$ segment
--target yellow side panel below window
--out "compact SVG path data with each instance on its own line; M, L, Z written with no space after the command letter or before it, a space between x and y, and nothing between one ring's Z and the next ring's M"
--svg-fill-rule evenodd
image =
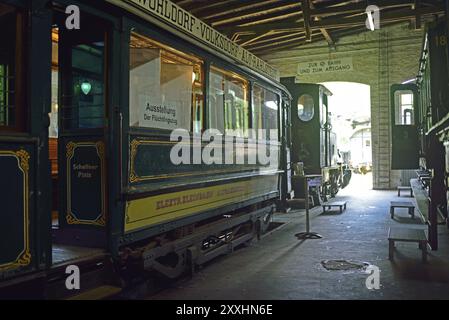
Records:
M222 206L240 202L277 190L278 180L278 175L271 175L267 176L263 176L244 181L209 187L195 189L159 195L141 199L127 201L125 219L125 232L128 232L181 218L208 210L215 209Z

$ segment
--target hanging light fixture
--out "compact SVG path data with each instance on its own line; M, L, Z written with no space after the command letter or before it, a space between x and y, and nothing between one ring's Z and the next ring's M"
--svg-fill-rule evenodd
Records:
M87 95L91 92L92 86L88 81L84 81L83 83L82 81L81 87L81 91L86 95Z

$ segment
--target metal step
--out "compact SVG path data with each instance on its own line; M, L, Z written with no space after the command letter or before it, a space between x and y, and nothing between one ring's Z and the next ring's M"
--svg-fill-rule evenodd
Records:
M102 285L104 286L97 287L79 294L68 298L65 300L102 300L113 297L114 296L118 294L122 291L122 288L114 286L108 285Z
M88 299L102 299L110 295L105 293L117 294L117 290L120 289L120 281L117 274L115 274L113 264L109 257L104 255L93 258L84 260L78 260L78 265L71 262L68 264L73 264L79 267L80 275L80 290L68 290L66 286L66 280L69 275L65 273L65 266L58 266L50 271L47 277L46 294L46 298L51 299L57 299L68 300L74 298L77 300ZM81 297L78 299L75 297Z

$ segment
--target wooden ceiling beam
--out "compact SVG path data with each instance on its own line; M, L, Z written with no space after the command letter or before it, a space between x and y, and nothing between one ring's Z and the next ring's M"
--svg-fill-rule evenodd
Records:
M228 0L214 1L208 0L206 1L195 1L189 6L181 6L185 9L199 18L200 18L204 15L210 14L216 10L220 11L220 9L224 7L229 8L235 5L237 7L241 6L242 2L241 0Z
M319 29L323 36L326 40L328 43L330 47L335 47L335 42L330 33L324 28L321 28Z
M292 13L299 14L299 10L297 9L301 6L297 3L283 5L275 4L270 6L270 8L261 8L260 10L254 11L250 13L239 15L232 14L223 19L208 21L213 27L234 23L242 24L249 21L256 22L265 18L275 18L283 15L282 13L286 12L286 14Z
M299 37L295 36L294 38L290 39L273 42L263 45L250 48L249 49L252 53L257 52L266 51L270 49L268 48L273 48L276 50L290 46L291 46L293 42L297 47L298 43L303 44L307 43L305 35L301 37ZM322 36L320 32L316 33L312 33L312 37L318 37Z
M176 4L182 7L186 5L187 5L193 1L190 0L183 0L179 1L175 1Z
M277 36L271 36L269 35L271 34L266 34L264 38L253 41L244 46L251 51L251 47L259 46L259 45L267 43L276 42L300 36L304 37L304 31L297 31L299 32L290 33L285 35ZM271 37L267 38L269 36Z
M322 18L337 15L344 15L351 14L364 13L367 6L366 2L360 2L356 3L351 3L348 5L343 6L343 5L338 6L317 8L311 10L311 17L320 17ZM379 0L377 1L370 1L370 5L375 5L382 9L389 9L405 7L413 7L413 0L403 1L405 0Z
M311 42L312 40L311 36L310 21L311 18L310 13L310 7L309 0L303 0L301 1L302 5L302 9L304 22L304 27L306 36L305 38L307 42Z
M415 28L416 30L420 30L421 28L421 16L418 14L416 14L415 17ZM413 10L414 8L417 12L420 7L421 5L421 1L419 0L415 0Z
M273 30L289 30L299 28L303 28L303 26L299 24L296 20L288 20L290 21L277 22L273 22L261 24L253 25L242 25L234 27L228 28L223 27L218 29L224 32L229 31L230 33L245 32L252 32L255 34L259 34L267 32Z
M311 17L316 17L310 25L311 29L325 29L329 27L334 28L362 25L364 25L366 19L364 13L366 6L358 4L356 12L354 8L357 4L352 4L351 8L341 7L337 10L338 6L332 9L333 15L343 15L349 12L354 12L360 13L359 17L349 18L337 17L334 19L322 19L323 12L323 8L318 8L310 9L310 13ZM291 29L293 25L300 23L300 20L291 20L288 22L274 22L272 21L283 20L288 17L284 15L261 20L256 19L251 22L246 22L230 29L224 26L217 27L225 32L229 30L235 33L243 31L250 32L257 34L265 33L272 30L287 29ZM405 8L399 11L382 13L382 23L385 19L408 19L415 18L416 13L424 15L443 13L442 6L422 6L415 12L411 7L411 2L406 4L409 9ZM376 1L380 6L390 3L393 5L397 4L398 0ZM302 12L295 12L286 15L291 17L302 16ZM330 8L324 8L326 11ZM326 14L331 13L328 10ZM403 0L401 5L404 6Z
M214 13L211 13L207 15L201 15L201 19L214 21L213 19L217 20L224 19L229 17L229 15L244 14L252 13L256 9L262 7L265 9L266 7L275 3L278 7L281 0L266 0L264 1L259 1L251 2L253 1L244 2L240 2L245 5L232 8L227 8L227 10L221 10Z
M320 28L320 31L328 43L330 47L335 48L335 43L332 37L328 31L324 28ZM312 2L310 2L310 7L311 9L315 9L315 7L312 0ZM317 21L321 20L321 18L316 16L315 18L314 16L314 20Z
M439 6L437 7L421 7L415 10L413 9L403 9L390 12L382 12L381 19L382 23L387 22L409 20L416 17L416 15L421 15L419 16L442 14L444 13L444 6ZM324 28L328 29L333 28L344 28L352 26L365 25L366 16L362 16L350 18L342 19L332 19L330 18L312 22L311 29L317 29Z
M257 49L255 48L250 51L260 57L261 56L269 54L273 52L277 52L285 50L289 50L291 49L298 48L303 45L308 44L305 40L306 39L295 39L292 43L281 45L275 45L270 47ZM312 34L312 38L318 38L322 37L321 33L316 33L318 34Z
M270 35L271 35L271 33L270 31L265 33L255 36L256 37L252 36L251 39L247 40L243 42L239 43L242 46L247 46L253 43L258 42L256 43L260 42L258 40L265 38Z

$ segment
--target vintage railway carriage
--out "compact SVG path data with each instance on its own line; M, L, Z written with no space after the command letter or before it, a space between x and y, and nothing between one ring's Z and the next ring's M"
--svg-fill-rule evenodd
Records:
M424 40L417 82L419 95L417 104L418 108L417 116L419 120L418 124L420 168L429 171L431 175L429 190L429 210L427 215L429 222L429 240L433 250L438 249L438 237L437 224L445 221L448 225L448 205L447 207L449 184L449 142L448 134L449 126L449 68L448 25L446 20L438 20L428 25Z
M275 70L169 1L111 0L106 1L44 0L0 0L0 123L0 287L3 295L11 296L11 286L28 285L28 293L67 295L63 288L66 264L78 264L83 278L99 268L118 271L132 277L136 268L153 271L174 278L189 269L250 240L264 231L277 202L288 189L285 177L285 151L288 146L286 120L290 94L276 80ZM265 163L248 161L263 146L271 146L276 161ZM209 143L197 139L208 129L216 129L211 136L218 149L207 149ZM239 148L225 156L223 147L226 141L242 142ZM170 139L173 129L183 129L189 139ZM200 156L208 151L216 159L211 165ZM178 163L172 158L182 154L183 163ZM230 162L220 163L220 153ZM104 279L95 273L94 280ZM266 129L256 133L250 129ZM243 155L245 161L235 159ZM80 20L77 26L77 8Z
M428 233L429 243L433 250L438 250L438 224L448 222L447 196L448 192L449 162L448 136L449 122L449 84L448 29L447 20L437 20L427 25L425 33L416 84L409 84L393 85L391 93L392 159L392 169L420 169L419 174L426 177L422 181L426 187L425 190L428 201L427 212L423 212L428 224Z
M339 161L336 139L336 134L332 131L331 120L331 116L328 110L328 96L333 94L324 86L319 84L297 83L295 76L286 78L281 78L281 82L285 85L292 95L291 120L291 139L292 143L291 154L291 159L292 163L303 162L304 173L310 175L322 175L321 195L324 201L329 197L334 197L340 189L345 187L349 182L352 173L343 165ZM295 190L295 197L303 198L303 184L299 178ZM318 196L316 201L320 201Z

